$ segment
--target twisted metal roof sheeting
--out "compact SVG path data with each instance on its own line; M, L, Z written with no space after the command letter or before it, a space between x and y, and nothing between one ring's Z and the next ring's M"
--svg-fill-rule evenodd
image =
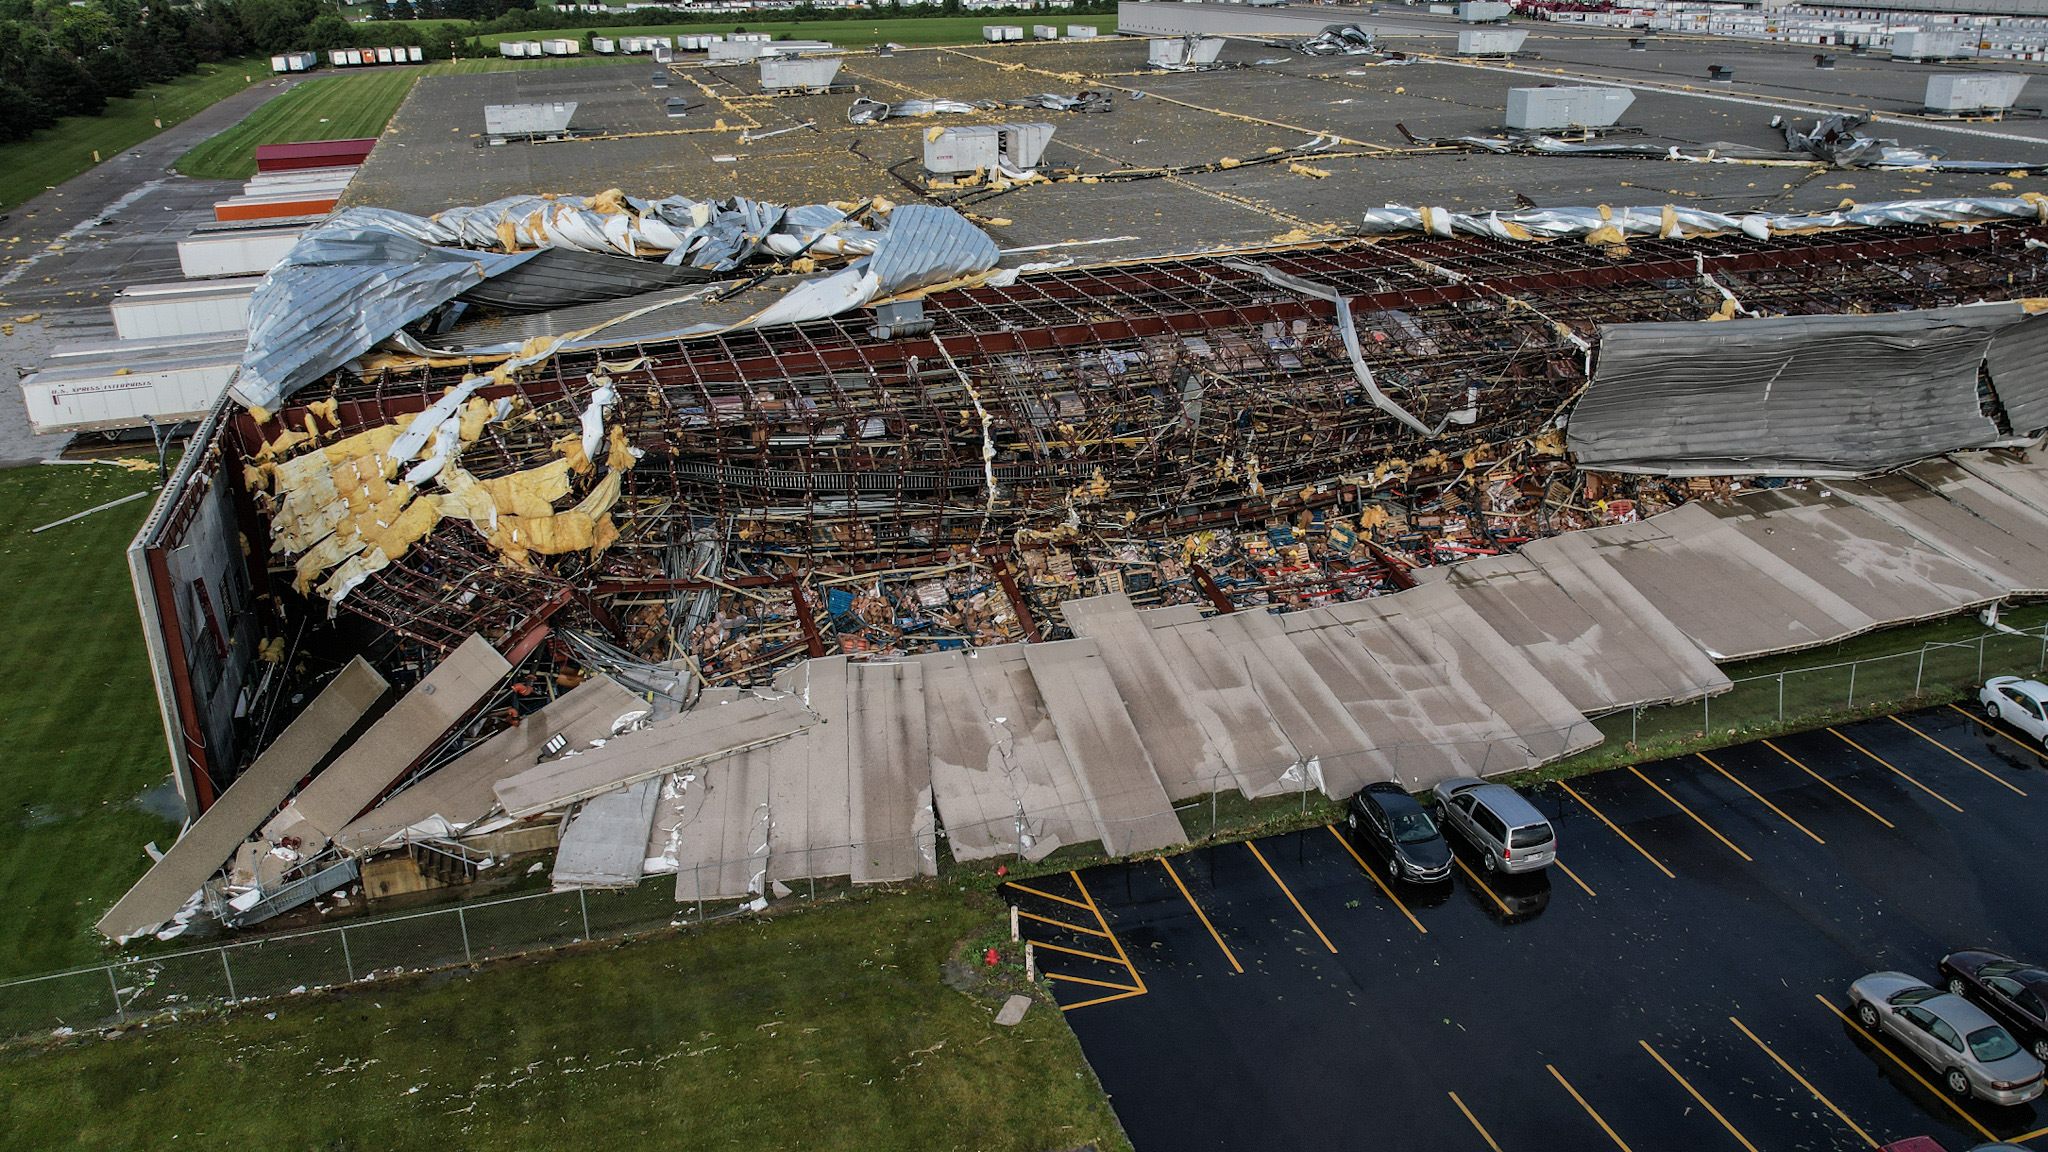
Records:
M2017 302L1875 316L1777 317L1728 321L1603 326L1596 374L1567 425L1569 445L1582 465L1613 470L1673 474L1856 475L1900 466L1944 452L1998 443L2003 435L1979 407L1978 370L2002 330L2022 320L2025 312Z

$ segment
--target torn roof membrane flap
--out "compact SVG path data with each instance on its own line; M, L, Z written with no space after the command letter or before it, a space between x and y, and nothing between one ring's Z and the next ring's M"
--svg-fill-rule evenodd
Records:
M1896 467L1952 450L1987 446L2003 439L2000 430L1979 408L1978 369L1998 333L2025 317L2016 303L1864 316L1785 317L1604 326L1594 380L1572 414L1566 431L1571 451L1585 467L1660 474L1854 475Z

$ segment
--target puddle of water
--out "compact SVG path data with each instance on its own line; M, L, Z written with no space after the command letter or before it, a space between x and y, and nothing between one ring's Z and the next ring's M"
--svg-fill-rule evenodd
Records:
M182 826L187 818L186 806L171 777L167 777L160 784L141 793L134 800L135 805L142 810L172 823Z

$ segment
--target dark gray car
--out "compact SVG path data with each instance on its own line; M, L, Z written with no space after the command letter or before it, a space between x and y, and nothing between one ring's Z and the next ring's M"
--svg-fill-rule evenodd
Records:
M1868 1031L1888 1033L1931 1066L1951 1096L1973 1096L2007 1107L2022 1104L2042 1094L2044 1067L1995 1020L1971 1002L1904 973L1887 971L1867 975L1851 985L1849 992L1858 1019Z

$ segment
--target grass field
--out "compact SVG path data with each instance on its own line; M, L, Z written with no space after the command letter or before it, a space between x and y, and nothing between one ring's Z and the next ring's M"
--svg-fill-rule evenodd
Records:
M255 111L241 123L187 151L174 166L188 176L218 179L246 179L255 174L255 149L260 144L371 137L380 134L420 76L483 72L530 68L569 67L603 63L602 58L527 62L508 60L460 60L401 70L389 69L327 76L305 82Z
M5 819L0 821L0 884L6 915L0 917L0 976L28 974L93 961L101 954L90 924L146 869L145 841L168 847L178 827L137 807L135 797L168 778L168 758L123 553L151 504L142 499L36 535L32 528L153 485L156 476L91 465L0 470L0 634L8 638L0 648L0 794L5 796Z
M160 116L166 129L185 120L201 110L271 75L267 58L202 65L197 74L140 90L133 97L108 101L105 113L97 117L64 117L52 128L36 132L31 139L0 145L0 210L10 209L94 166L93 154L96 149L103 160L158 133L152 119Z
M971 997L946 985L941 969L956 942L996 932L1008 938L999 901L935 884L823 905L769 921L731 921L690 935L649 939L541 963L521 963L266 1003L257 1008L94 1040L0 1061L0 1124L10 1148L548 1149L589 1147L850 1150L970 1149L1045 1152L1091 1143L1105 1151L1128 1148L1061 1012L1041 1001L1014 1030L991 1023L1000 996Z

